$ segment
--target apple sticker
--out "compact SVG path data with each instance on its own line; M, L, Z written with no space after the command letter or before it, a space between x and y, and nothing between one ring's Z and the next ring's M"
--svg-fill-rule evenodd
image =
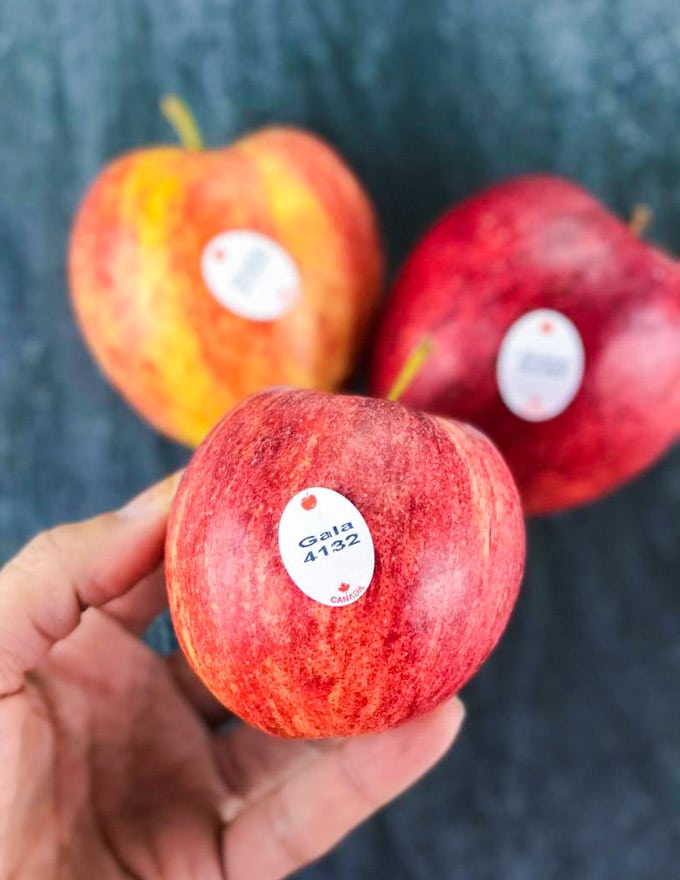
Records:
M204 247L201 258L201 270L204 281L210 293L223 306L238 316L254 321L272 321L282 317L290 310L300 294L300 273L293 259L278 243L263 234L249 230L230 230L213 237Z
M496 374L500 395L506 406L519 418L532 422L542 422L556 417L568 407L581 387L585 362L585 353L581 337L575 325L563 313L548 309L537 309L523 315L506 332L499 350L496 366Z
M279 549L284 566L295 585L310 598L326 606L337 607L352 604L364 595L373 577L375 561L374 546L370 530L362 515L351 501L341 494L329 488L313 487L297 492L286 505L279 521L278 536Z

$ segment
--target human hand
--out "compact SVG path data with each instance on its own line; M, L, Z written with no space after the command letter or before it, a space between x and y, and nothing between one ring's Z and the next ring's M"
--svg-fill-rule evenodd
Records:
M16 880L130 880L276 880L320 856L357 824L410 785L446 751L460 727L464 710L457 699L391 732L339 741L289 741L277 739L241 724L219 729L229 713L208 694L179 654L165 660L155 654L137 638L165 603L162 557L167 514L178 478L172 477L148 490L120 511L50 530L37 537L0 571L0 877Z

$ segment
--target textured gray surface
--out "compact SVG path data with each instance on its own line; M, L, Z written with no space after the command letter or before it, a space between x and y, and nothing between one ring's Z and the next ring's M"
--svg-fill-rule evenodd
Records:
M394 266L426 223L450 201L506 174L537 169L558 170L582 181L621 213L640 199L656 209L655 237L680 253L680 11L675 0L513 0L374 0L104 0L0 0L0 558L4 558L37 528L113 505L183 461L187 453L159 439L134 416L99 377L77 336L64 289L64 257L68 225L82 190L103 163L121 150L171 136L156 110L158 93L176 89L190 100L213 145L271 119L298 122L330 138L354 164L378 202ZM415 880L671 880L680 861L680 450L644 478L599 506L532 525L529 567L523 597L502 647L465 693L470 712L462 741L434 774L302 877L313 878L411 877Z

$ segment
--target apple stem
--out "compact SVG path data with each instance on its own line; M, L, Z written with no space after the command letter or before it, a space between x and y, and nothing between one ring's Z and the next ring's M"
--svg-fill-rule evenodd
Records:
M632 210L628 226L633 235L639 238L643 236L648 228L653 218L653 212L647 205L641 204L636 204Z
M424 336L411 352L398 374L386 398L387 400L396 401L400 399L419 371L422 365L429 356L434 346L433 338L429 334Z
M188 150L202 150L204 143L200 130L192 113L187 103L176 94L166 94L161 98L160 109L163 115L171 125L175 131L182 146Z

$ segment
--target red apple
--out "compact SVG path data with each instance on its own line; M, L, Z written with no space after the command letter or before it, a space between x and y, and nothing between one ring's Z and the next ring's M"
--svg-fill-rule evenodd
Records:
M195 672L220 701L247 722L271 733L292 737L332 737L383 730L427 711L458 690L475 673L500 638L516 599L524 562L524 527L519 497L506 465L492 444L474 429L381 400L308 391L272 390L252 397L225 417L197 450L184 476L171 513L166 556L169 601L178 639Z
M433 351L401 398L410 405L442 415L463 419L483 429L500 448L517 480L527 513L549 512L590 501L620 485L652 463L680 434L680 263L643 242L584 190L565 180L549 176L517 178L490 188L452 209L420 240L399 275L376 339L370 390L385 395L414 345L426 334L432 337Z

